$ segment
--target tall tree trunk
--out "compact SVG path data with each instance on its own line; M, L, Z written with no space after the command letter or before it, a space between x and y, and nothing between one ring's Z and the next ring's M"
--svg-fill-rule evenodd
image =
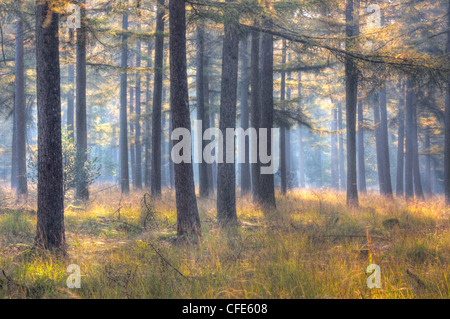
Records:
M135 181L136 173L136 167L135 144L135 129L133 121L130 121L129 128L130 132L129 133L130 160L131 172L131 176L132 186L136 188L136 179ZM130 85L129 90L129 113L131 118L135 117L134 96L134 92L135 92L134 88ZM130 68L133 68L132 55L130 58Z
M172 158L169 154L169 165L170 183L170 187L172 191L174 188L174 164ZM170 138L173 130L172 127L172 114L170 110L169 115L169 153L170 153L173 147L173 140Z
M445 143L444 158L445 156L444 163L444 189L446 201L447 205L450 205L450 76L447 80L447 89L445 105ZM447 13L448 24L447 25L447 42L446 51L448 55L450 52L450 1L449 1Z
M214 118L211 112L210 102L210 98L209 71L210 73L209 64L209 57L207 52L204 57L204 93L205 111L205 115L203 125L205 130L211 127L211 122ZM213 164L207 164L207 172L209 192L210 194L214 193L214 181ZM205 35L205 40L209 38ZM205 47L207 47L206 44L205 42Z
M358 133L357 137L358 145L358 182L359 190L362 194L367 192L366 180L365 165L365 156L364 133L364 117L363 102L360 100L358 104Z
M146 189L151 187L151 159L152 153L151 155L152 150L151 125L151 106L150 102L151 98L150 77L151 77L149 70L146 73L146 99L145 132L145 156L144 181ZM152 65L151 61L152 49L152 42L149 42L147 52L147 68L150 69Z
M27 174L26 167L26 121L25 90L24 61L23 20L18 16L15 33L15 105L16 137L17 171L17 198L26 197L28 192L26 174Z
M127 107L127 78L128 56L127 35L123 35L122 38L121 67L122 68L120 78L120 148L120 172L121 190L123 194L128 194L130 189L129 180L128 148ZM122 20L122 28L124 31L128 30L128 15L124 13Z
M373 107L374 115L375 132L376 146L377 169L380 194L386 194L386 186L385 176L382 153L383 151L381 133L380 113L379 98L379 94L376 94L376 96Z
M186 50L186 21L185 0L169 0L169 7L170 37L170 56L171 92L170 90L173 129L184 128L191 132L190 116L188 92ZM174 165L175 173L176 202L177 210L177 231L180 236L187 233L201 234L201 228L196 199L192 162L187 163L184 162Z
M135 152L136 156L135 181L136 188L141 189L142 187L142 158L141 135L141 74L139 70L141 66L141 41L137 40L136 65L136 67L138 70L136 74L136 109L135 132ZM138 24L138 30L140 30L140 24Z
M245 132L249 127L249 109L248 104L250 79L248 73L249 58L248 45L248 36L247 33L241 41L241 81L240 90L241 88L240 97L241 119L241 127ZM241 190L242 194L246 194L250 192L251 188L250 164L249 161L249 137L245 135L245 150L238 150L241 152L245 152L245 162L240 164L241 174Z
M263 34L261 46L261 64L262 62L261 71L261 82L262 112L263 115L260 120L261 128L267 129L267 149L268 151L272 149L272 131L274 115L273 84L273 36L269 34ZM276 207L274 184L274 174L260 174L260 200L262 204L268 207ZM271 20L265 17L263 24L263 27L270 29L273 24Z
M390 168L389 147L388 129L387 112L386 87L383 83L380 93L380 133L382 153L382 160L384 179L385 184L384 187L385 191L384 195L391 197L393 196L392 187Z
M396 196L404 196L404 161L405 157L404 150L405 144L404 146L405 138L405 114L404 109L405 105L404 96L404 87L400 82L398 87L401 96L399 100L398 123L399 127L398 128L398 139L397 162L397 167L396 190Z
M202 121L201 132L200 131L202 138L205 130L205 125L210 124L207 123L205 105L205 90L204 75L205 71L204 66L205 58L204 27L200 22L197 27L197 42L196 65L197 69L196 76L197 102L197 119ZM202 159L198 166L199 172L199 193L201 197L208 197L210 189L208 183L208 164ZM203 151L208 142L202 139L201 151Z
M260 32L254 30L251 35L251 106L250 114L251 120L251 127L259 133L260 119L259 115L261 106L260 81L260 68L259 64L260 58ZM258 156L251 165L252 190L253 202L259 202L260 176L260 165L259 158ZM259 151L259 140L258 138L259 134L257 134L256 141L250 141L256 144Z
M299 125L298 128L299 150L299 187L303 189L306 185L305 179L304 164L303 140L303 129L301 125ZM301 107L302 95L302 91L301 72L298 72L298 100L299 98L298 105L298 109L300 112Z
M68 135L70 139L74 140L74 132L75 128L74 123L74 116L75 108L74 110L75 94L74 89L75 85L74 80L75 82L75 73L74 66L71 60L72 58L72 51L74 40L74 29L69 29L69 59L70 59L68 67L68 78L69 90L67 98L67 127Z
M358 71L353 58L347 57L345 61L346 94L346 112L347 134L347 204L351 206L358 206L358 198L356 162L356 118L358 82ZM347 0L346 11L346 34L347 38L346 43L346 50L349 51L353 49L354 43L353 37L357 35L355 31L353 0Z
M15 109L12 116L13 126L12 146L11 167L11 190L17 189L17 184L18 186L17 179L18 174L17 155L17 124L16 120Z
M280 164L281 186L281 191L282 195L286 195L287 189L287 183L286 160L286 128L282 125L280 129ZM281 72L280 96L281 103L285 103L286 87L286 72ZM283 68L286 64L286 40L282 40L282 63ZM285 109L284 104L281 108Z
M424 199L423 187L422 186L421 179L419 161L418 144L418 140L417 107L417 97L415 93L413 96L414 97L413 102L414 100L413 107L413 126L412 131L413 137L412 135L413 151L413 170L414 188L415 196L420 199Z
M87 127L86 104L86 32L87 28L85 19L86 15L85 1L84 0L80 7L81 17L81 28L77 30L76 59L76 119L76 144L77 148L76 163L76 174L75 178L76 186L76 196L78 199L87 200L89 199L88 183L87 178L87 173L85 168L87 160Z
M164 0L158 0L156 29L155 46L155 64L154 79L153 102L152 125L152 158L151 181L151 193L153 197L161 197L161 145L162 141L161 136L161 123L162 99L163 77L163 68L164 40L164 17L165 13L164 6Z
M61 123L60 78L58 25L59 25L59 14L50 10L51 0L36 2L36 56L38 127L38 196L37 225L35 241L35 247L46 249L56 253L65 252L64 202L63 187L63 167L62 156Z
M413 145L412 138L413 140L413 135L412 130L413 126L413 122L414 100L414 86L413 79L409 76L408 76L406 85L407 89L406 102L406 107L405 111L406 115L406 145L405 168L405 195L407 199L414 198L413 172L413 160L414 156Z
M218 162L217 189L217 220L224 225L237 223L235 187L236 189L235 166L234 158L235 146L234 135L230 137L226 133L227 129L235 129L236 123L237 86L238 78L238 70L239 36L235 29L232 25L225 23L224 32L222 62L222 70L221 93L219 127L220 131L225 133L223 137L223 154L225 155L222 163ZM227 144L232 143L232 149L228 149ZM235 0L225 0L230 3ZM232 141L228 140L232 137ZM232 150L232 154L228 153ZM233 161L231 163L231 156Z

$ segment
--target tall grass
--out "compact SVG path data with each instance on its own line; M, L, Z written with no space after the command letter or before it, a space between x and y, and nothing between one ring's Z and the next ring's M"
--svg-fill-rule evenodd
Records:
M36 216L17 207L0 208L0 268L5 274L0 273L0 297L5 298L449 298L450 250L449 213L442 198L436 197L426 202L406 202L402 199L389 200L374 194L362 195L359 209L346 208L344 193L325 191L291 191L284 197L277 195L277 210L263 211L251 202L251 197L240 197L237 204L240 227L221 229L216 222L215 201L211 199L199 199L198 203L202 225L202 237L198 243L178 240L176 234L176 213L174 194L168 191L164 192L161 200L148 202L150 211L143 202L144 192L135 192L127 197L121 197L116 190L96 193L90 202L82 205L67 205L65 216L68 257L62 260L32 250ZM69 274L65 271L70 263L80 265L82 276L82 289L68 289L65 283ZM381 289L368 289L366 269L369 264L378 264L381 270ZM36 205L31 200L30 208Z

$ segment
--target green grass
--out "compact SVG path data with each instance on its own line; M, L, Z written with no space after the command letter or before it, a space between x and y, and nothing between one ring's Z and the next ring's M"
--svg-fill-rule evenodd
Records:
M202 225L202 237L198 243L177 240L174 194L166 192L160 201L151 202L152 212L147 217L147 210L143 204L143 192L122 198L112 193L95 195L87 205L73 209L68 200L65 219L68 254L67 259L58 259L30 249L33 243L36 216L17 207L5 210L0 207L0 266L7 278L0 272L0 298L449 298L450 250L449 212L439 196L428 202L407 203L400 199L389 200L373 194L361 196L359 209L348 209L345 204L345 193L311 191L295 191L285 197L277 196L277 211L265 212L253 204L250 197L240 197L237 204L240 227L228 229L219 228L215 219L215 200L199 199L198 203ZM381 267L382 288L370 290L366 285L366 267L373 262ZM69 274L65 271L70 264L80 265L82 276L82 289L68 289L65 284ZM31 199L29 204L33 210L35 204Z

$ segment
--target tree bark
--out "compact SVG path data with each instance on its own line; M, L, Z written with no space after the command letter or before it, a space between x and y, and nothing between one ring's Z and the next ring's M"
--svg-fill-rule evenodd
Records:
M450 205L450 76L447 80L447 88L445 106L445 129L444 164L444 189L446 201L447 205ZM448 24L447 25L447 40L446 53L449 54L450 52L450 1L449 1L447 13Z
M145 145L144 182L146 188L151 188L151 155L152 149L151 126L151 107L150 100L152 95L150 85L150 78L151 76L149 71L146 72L146 99L145 132ZM147 68L150 69L152 65L150 57L152 53L152 42L149 41L147 51Z
M280 129L280 164L281 186L281 191L282 195L286 195L287 189L287 183L286 160L286 128L282 125ZM286 72L281 72L280 96L281 103L285 103L286 91ZM286 66L286 40L282 40L282 66ZM281 108L285 109L284 104Z
M383 189L385 190L384 195L391 197L393 196L391 177L390 169L389 146L388 130L387 111L386 90L386 86L384 82L380 91L380 133L382 153L381 152L383 169L384 179L385 184Z
M353 58L347 57L345 61L346 93L346 112L347 134L347 204L351 206L358 206L357 172L356 167L357 163L356 158L356 113L358 85L358 72ZM346 50L349 51L353 49L354 43L353 37L357 35L355 31L354 20L354 15L353 0L347 0L346 11L346 34L347 38L346 43Z
M248 73L249 58L248 45L248 36L247 33L241 41L241 81L240 90L241 88L240 96L241 118L241 127L245 132L249 127L249 109L248 105L249 91L249 87L250 79ZM245 152L245 163L240 163L241 175L241 191L243 195L248 194L251 190L251 178L250 173L249 150L249 137L245 136L245 150L238 150L241 152Z
M345 162L344 147L343 129L342 106L341 102L338 102L338 127L341 133L339 133L339 176L340 184L339 189L344 190L346 186Z
M36 2L36 56L38 127L38 198L37 225L35 241L35 247L48 250L55 253L65 253L64 203L63 186L63 174L61 128L60 74L59 55L59 39L58 35L59 15L50 9L51 0Z
M418 142L418 128L417 119L417 97L415 93L413 96L413 125L412 129L413 157L413 170L414 188L415 196L420 199L424 199L423 187L422 187L420 171L419 163Z
M405 144L404 146L405 138L405 114L404 109L405 105L404 96L404 86L400 83L399 87L399 91L401 95L399 100L398 123L399 127L398 128L398 139L397 162L397 167L396 190L396 196L404 196L404 161L405 157L404 150Z
M74 123L74 116L75 108L74 110L75 96L74 88L75 86L75 72L73 63L70 61L68 68L68 78L69 90L67 98L67 127L68 135L70 139L74 140L74 132L75 128ZM74 41L74 30L69 28L69 55L69 59L72 59L72 48Z
M251 35L251 105L250 115L251 119L251 127L259 133L260 119L259 115L261 106L260 83L260 69L259 65L260 57L260 32L253 31ZM251 163L251 170L253 202L259 202L259 192L260 166L259 157L257 156L255 163ZM256 144L259 151L259 140L258 138L259 134L257 134L256 141L251 142Z
M135 135L135 154L136 158L135 179L135 184L137 189L142 189L142 158L141 135L141 74L139 70L141 66L141 41L137 40L136 64L136 68L138 68L136 75L136 104ZM140 30L140 24L138 24L138 30Z
M385 176L386 176L384 171L385 167L383 164L383 158L382 153L383 151L381 133L380 113L379 98L379 94L376 94L376 96L373 107L374 115L375 132L376 146L377 169L380 194L386 194L386 185Z
M239 37L237 31L232 25L225 23L224 32L222 62L222 70L221 93L219 128L223 134L223 150L224 158L222 163L218 162L217 189L217 220L223 225L233 224L237 222L235 189L236 185L234 156L235 148L235 135L232 136L232 141L227 140L230 138L226 133L227 129L235 129L236 115L238 69ZM232 151L233 163L230 163L228 159L230 150L226 147L227 143L233 143ZM229 4L235 0L227 0Z
M204 75L205 71L204 66L205 59L204 26L198 23L197 30L197 40L196 65L197 69L196 76L197 102L197 119L202 121L201 134L202 138L205 130L205 125L209 124L207 122L205 106L205 90ZM208 183L208 169L207 164L203 159L198 167L199 173L199 193L201 197L208 197L210 189ZM202 151L207 145L207 141L202 139L202 143L201 147Z
M365 156L364 133L364 117L363 102L360 100L358 104L358 133L357 137L358 147L358 182L359 190L362 194L367 192L366 180L365 165Z
M169 7L170 37L170 64L171 84L170 91L173 129L184 128L191 132L190 116L188 92L186 52L186 21L185 0L169 0ZM183 235L187 233L201 235L201 226L196 201L192 162L187 163L174 164L175 176L176 202L177 210L177 231L179 235Z
M271 130L273 126L274 112L273 87L273 36L269 34L263 34L261 45L261 61L262 65L261 72L261 86L262 108L262 114L265 114L260 118L261 128L267 129L267 150L272 150L272 134ZM260 184L260 200L263 205L267 207L276 207L274 184L274 174L261 174L259 182ZM272 28L272 20L265 18L263 22L263 27L268 29Z
M164 17L165 13L164 6L164 0L158 0L157 11L155 47L155 62L154 80L153 101L152 124L152 158L151 181L151 193L153 197L161 197L161 145L162 141L161 136L161 125L162 98L163 76L164 34L163 36L164 28Z
M127 35L123 35L122 38L121 67L122 68L120 78L120 144L120 178L121 190L123 194L128 194L130 189L129 178L128 146L128 137L127 104L127 76L128 56ZM128 30L128 15L124 14L122 18L122 28L124 31Z
M299 187L303 189L306 185L305 181L304 164L303 140L303 129L301 125L299 125L298 128L299 150ZM299 101L298 104L298 108L299 112L301 110L302 92L301 72L298 72L298 97Z
M413 144L412 140L413 136L412 132L413 124L413 117L414 105L413 107L414 84L411 76L408 76L407 80L406 111L406 145L405 168L405 195L407 199L414 198L413 173Z
M27 180L26 176L27 172L26 167L26 118L25 93L24 59L23 20L18 16L15 33L15 108L16 136L17 171L17 198L26 197L28 192L27 185Z

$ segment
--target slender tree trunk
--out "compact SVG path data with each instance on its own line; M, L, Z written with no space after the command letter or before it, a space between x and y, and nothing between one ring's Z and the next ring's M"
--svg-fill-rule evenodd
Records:
M17 179L18 174L17 155L17 124L16 120L15 109L14 111L12 116L13 126L12 147L11 166L11 190L17 189L17 184L18 186ZM14 107L15 108L15 104Z
M144 181L146 189L151 187L151 155L152 150L151 125L151 103L150 105L151 97L150 78L151 76L149 70L146 73L146 104L145 127L145 156ZM147 68L151 68L152 64L150 58L152 54L152 42L148 42L147 57L148 57L147 64Z
M74 110L75 94L74 90L75 84L75 72L73 64L71 60L68 66L68 78L69 90L67 100L67 127L68 135L70 139L74 140L74 132L75 128L74 123L74 116L75 108ZM74 41L74 29L69 29L69 59L72 60L72 48Z
M26 197L28 192L26 174L27 174L26 165L26 123L25 88L24 63L24 51L23 28L23 22L19 16L18 18L15 33L15 105L16 137L17 171L17 198Z
M405 195L407 199L414 198L413 172L413 161L414 157L413 138L413 119L414 121L413 113L415 108L413 104L414 102L414 84L412 78L408 75L407 84L406 109L406 146L405 169Z
M230 136L226 133L227 129L235 129L236 116L238 70L239 36L234 27L226 23L224 29L222 64L221 96L219 129L224 132L223 143L223 154L225 154L223 163L218 162L217 189L217 218L220 223L224 225L233 224L237 222L235 189L236 185L234 156L235 148L235 136ZM228 149L227 144L232 142L232 149ZM227 0L230 3L235 0ZM231 137L232 141L228 141Z
M375 132L376 146L377 169L380 194L386 194L386 185L385 176L382 153L383 151L381 135L380 111L379 102L379 94L376 94L376 96L373 107L374 115Z
M249 69L248 67L249 63L248 40L248 36L247 33L241 41L241 89L240 96L241 118L241 127L245 132L249 127L249 109L248 105L249 91L250 78L248 73ZM245 136L245 150L238 150L241 152L245 152L245 163L240 164L241 172L241 191L243 195L248 194L251 190L251 178L250 174L249 149L249 137Z
M344 190L346 186L345 162L344 149L344 140L342 130L343 132L342 106L341 102L338 102L338 127L341 132L339 135L339 168L340 190Z
M63 167L62 156L61 123L60 78L58 25L59 25L59 15L50 9L51 0L36 2L36 56L38 127L38 196L37 225L35 241L35 247L45 249L57 253L65 253L64 201L63 188Z
M347 204L351 206L358 206L358 198L356 162L356 118L358 82L358 71L353 58L347 57L345 61L346 93L346 111L347 133ZM354 43L353 37L357 35L355 31L354 20L354 15L353 0L347 0L346 11L346 34L347 38L346 43L346 50L348 51L353 49Z
M445 135L444 158L445 156L444 163L444 189L446 201L447 205L450 205L450 76L447 80L447 88L445 106ZM447 42L446 51L448 55L450 52L450 1L449 1L447 13L448 24L447 25Z
M197 119L202 121L201 136L203 137L204 132L207 119L206 120L205 99L204 66L205 58L204 27L202 24L198 24L197 29L197 43L196 64L197 68L196 77L197 101ZM199 193L201 197L208 197L210 189L208 183L208 170L207 163L202 159L198 166L199 172ZM202 151L207 145L207 141L202 139L202 143L201 147Z
M76 144L77 148L76 163L76 174L75 178L76 186L76 196L78 199L87 200L89 199L88 183L87 178L87 173L85 168L87 160L87 126L86 103L86 32L87 28L85 18L86 14L85 1L81 5L81 28L77 30L76 59L76 119Z
M161 145L162 141L161 136L161 123L162 99L163 77L164 34L163 36L164 28L164 17L165 13L164 6L164 0L158 0L156 29L155 46L155 64L154 79L153 102L152 125L152 158L151 181L151 193L153 197L161 197Z
M265 114L260 118L261 128L267 129L267 150L272 150L272 134L271 130L273 126L274 112L273 87L273 36L269 34L262 34L261 53L262 57L261 61L262 65L261 72L261 85L262 107L262 114ZM274 185L274 174L260 174L260 200L262 204L268 207L276 207ZM271 20L266 18L263 23L263 27L270 29L273 24Z
M142 158L141 135L141 74L139 69L136 74L136 109L135 132L135 143L136 165L136 170L135 180L136 188L141 189L142 187ZM136 69L141 67L141 41L137 39L136 65ZM140 24L138 24L138 30L140 30Z
M188 92L186 50L186 21L185 0L169 0L169 7L170 37L170 60L171 90L170 92L173 129L184 128L191 132L190 116ZM174 165L175 173L176 202L177 210L177 231L179 235L183 235L187 233L201 234L201 227L196 198L192 162L188 163L183 162Z
M251 127L259 133L260 119L259 115L261 106L260 83L260 72L259 68L260 54L260 32L254 31L252 32L251 47L251 108L250 112L251 122ZM260 174L260 165L259 158L258 155L254 163L251 164L251 170L253 202L259 202ZM259 134L257 134L256 141L250 141L257 144L257 151L259 149L259 140L258 138Z
M130 132L129 133L130 161L131 171L131 179L133 187L136 187L136 165L135 140L134 142L135 136L135 128L133 122L134 121L130 121L129 128ZM135 117L134 98L134 92L135 92L134 88L130 85L129 90L129 113L131 118ZM133 68L132 57L130 57L130 67Z
M209 65L209 57L207 52L204 57L204 93L205 111L205 115L203 124L204 126L204 131L212 126L211 121L215 118L211 113L210 101L210 97L209 72L210 72ZM208 180L209 194L214 193L214 181L213 164L207 164L207 174ZM205 41L207 38L206 33L205 35ZM206 42L205 45L206 48Z
M170 110L169 115L169 165L170 183L170 187L172 191L174 188L174 165L171 155L170 157L170 153L173 147L173 140L170 138L172 134L173 129L172 128L172 114Z
M422 187L420 171L419 160L418 145L417 110L417 99L416 94L414 94L413 113L412 141L413 145L413 168L414 190L416 198L424 199L423 187Z
M432 196L431 187L431 159L429 154L427 154L425 160L426 167L425 170L425 194L430 197ZM428 153L432 145L431 144L430 129L428 126L425 131L425 143L424 148L425 148Z
M281 191L282 195L286 195L287 189L287 183L286 160L286 128L282 125L280 129L280 159ZM285 103L286 85L286 73L281 71L280 99L281 103ZM282 40L282 66L286 66L286 40ZM285 109L284 104L281 108Z
M357 137L358 141L358 182L359 190L362 194L367 192L366 180L365 165L365 156L364 133L364 117L363 102L360 100L358 104L358 133Z
M386 92L386 86L387 85L383 84L380 93L380 134L382 150L382 160L384 177L385 187L385 195L389 197L393 196L391 177L390 168L389 145L388 130L387 107Z
M120 172L121 190L123 194L128 194L130 189L129 180L128 148L127 107L127 78L128 56L127 36L123 34L122 38L121 69L122 67L120 78L120 144ZM128 15L124 13L122 20L122 28L124 31L128 30Z
M299 187L301 188L305 188L306 184L305 180L304 163L303 139L303 129L301 125L299 125L298 128L299 150ZM299 112L301 108L302 95L302 91L301 72L298 72L298 100L299 98L298 107Z
M336 133L331 136L331 188L339 189L338 167L337 163L336 158L338 158L338 145ZM332 113L331 130L334 132L338 131L337 130L337 112L336 108L332 108Z
M404 96L404 87L400 83L399 89L401 96L399 100L398 125L399 125L398 130L398 139L397 162L397 167L396 190L396 196L404 196L404 160L405 156L404 152L405 130L405 114L404 109L405 105Z

